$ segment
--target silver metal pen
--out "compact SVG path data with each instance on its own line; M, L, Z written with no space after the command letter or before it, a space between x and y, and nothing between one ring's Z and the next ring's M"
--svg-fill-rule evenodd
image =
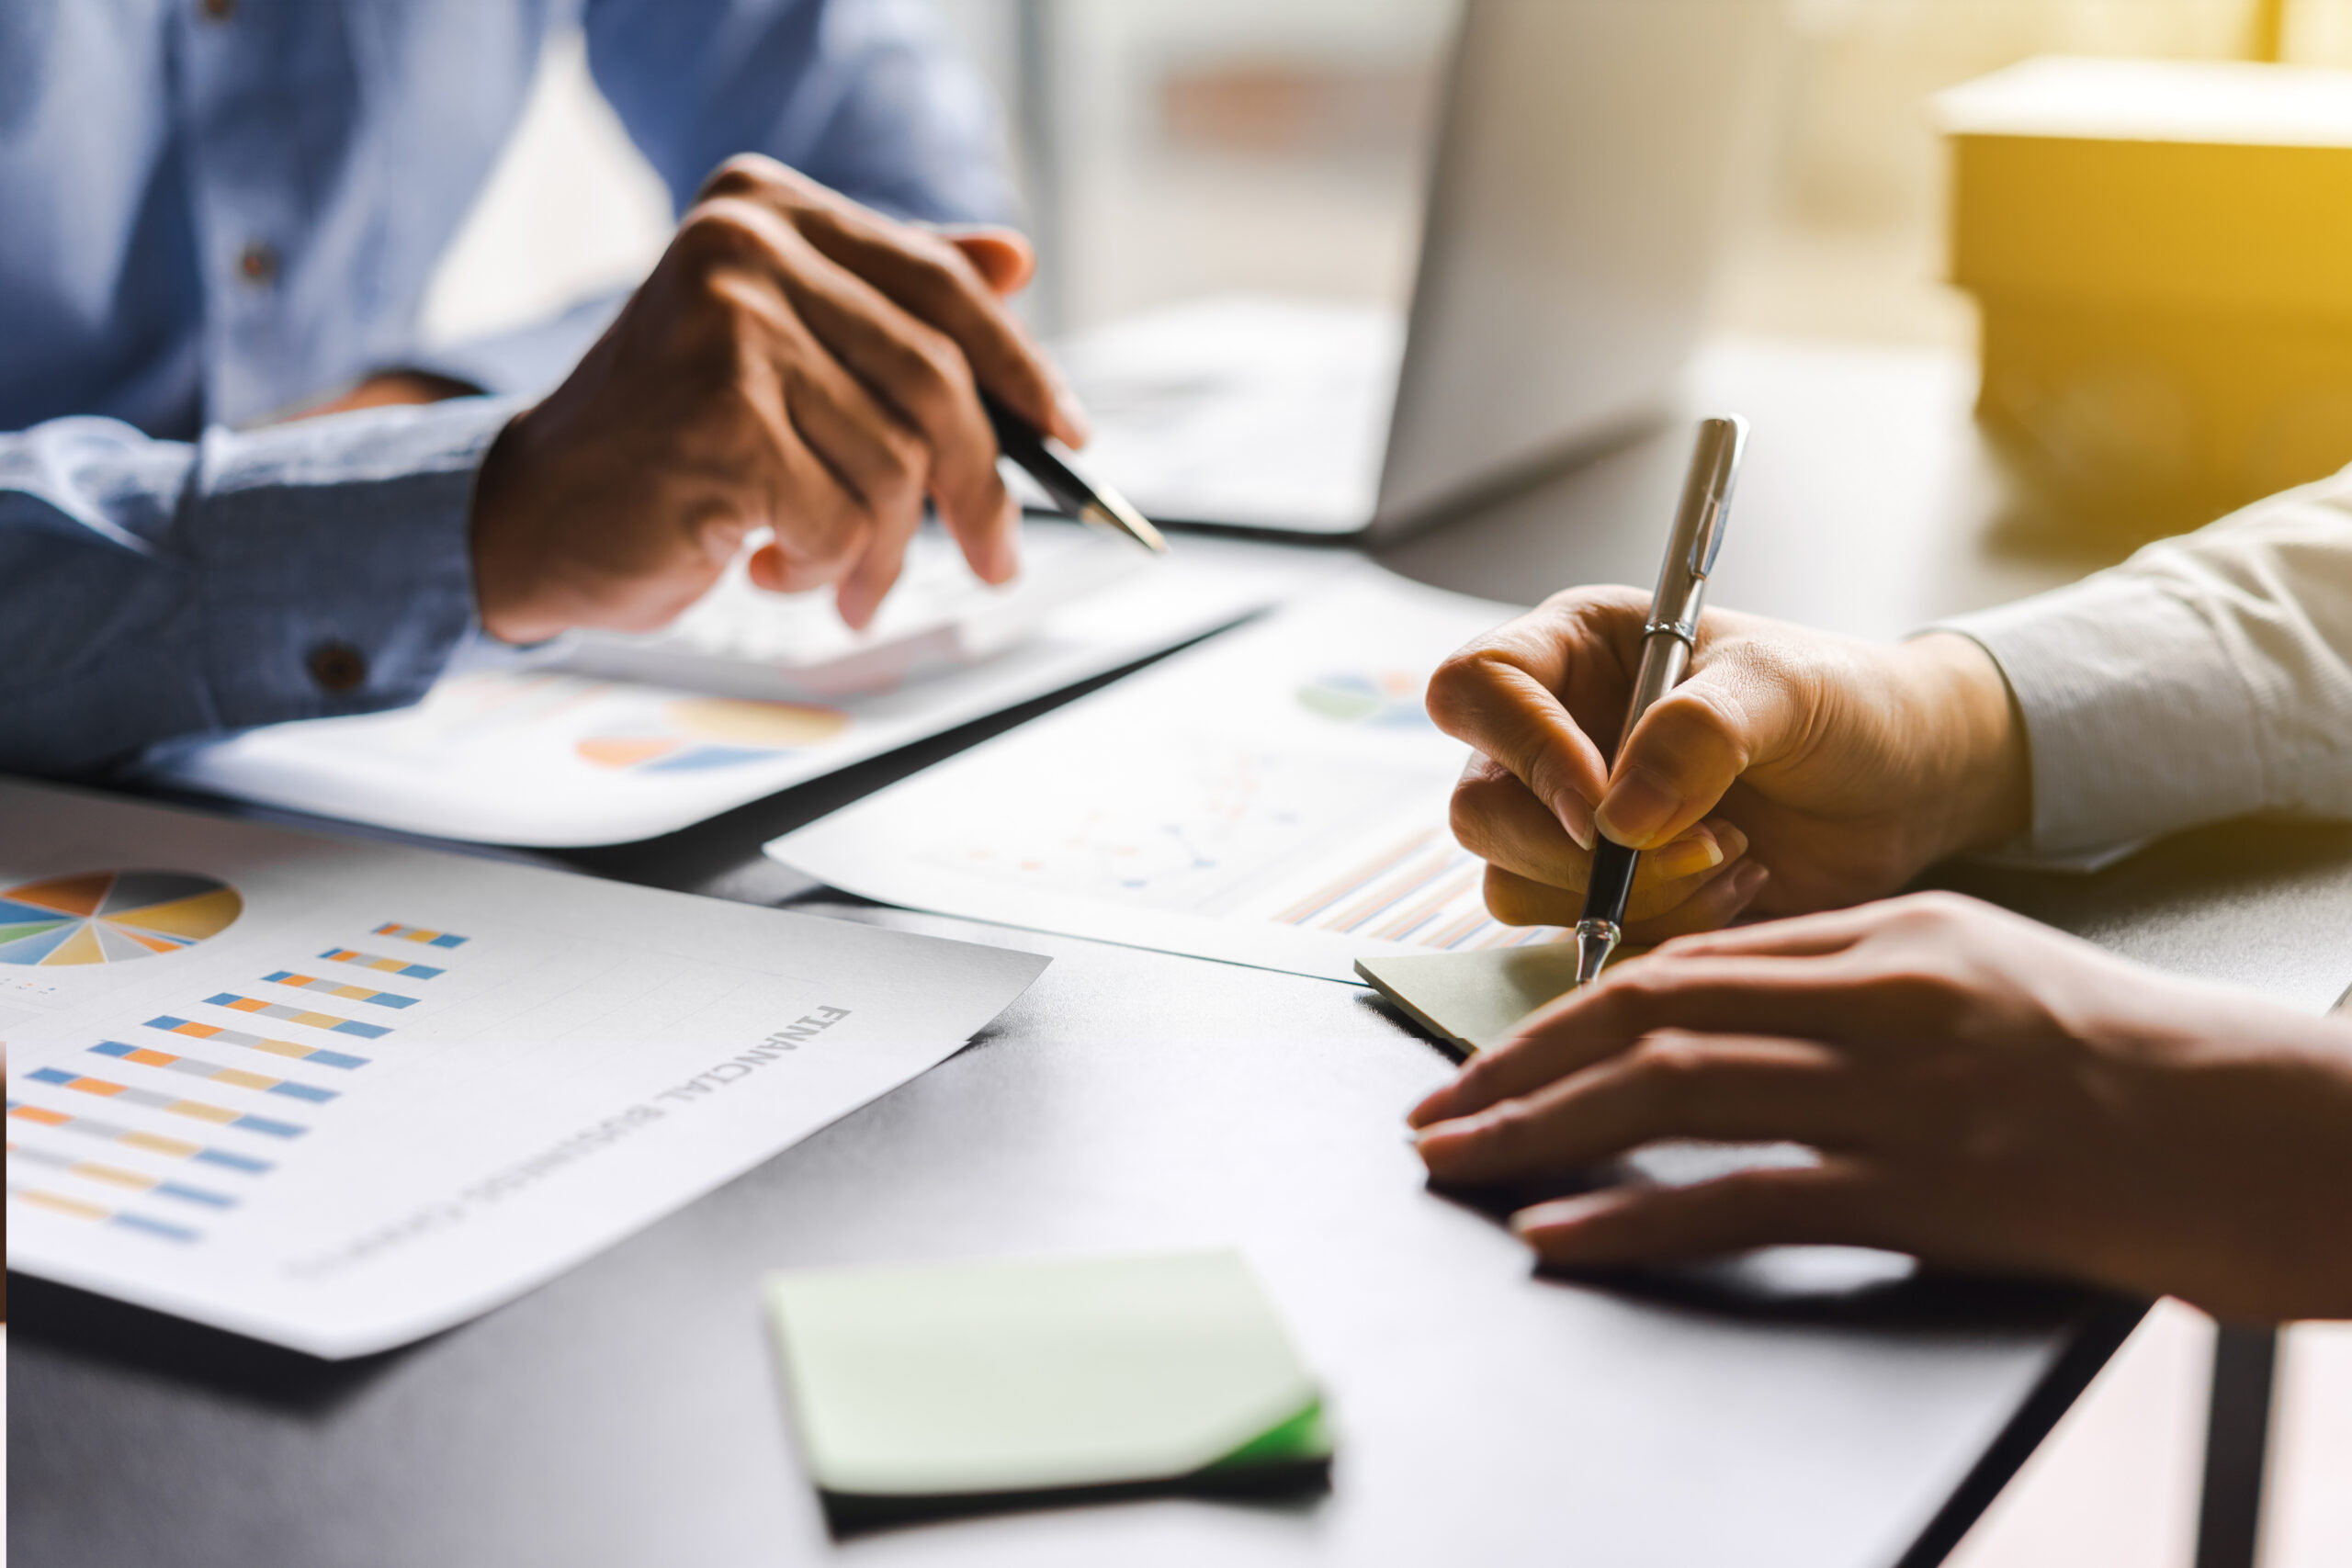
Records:
M1702 420L1645 629L1642 660L1616 757L1647 710L1683 680L1693 648L1706 586L1721 546L1747 432L1747 421L1736 414ZM1600 834L1597 826L1591 877L1581 918L1575 928L1577 985L1592 981L1620 941L1638 852Z

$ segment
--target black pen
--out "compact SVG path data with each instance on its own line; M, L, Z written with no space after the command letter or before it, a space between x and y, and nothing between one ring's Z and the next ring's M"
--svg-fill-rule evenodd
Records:
M1642 658L1630 707L1615 756L1622 757L1625 743L1648 708L1682 681L1693 649L1707 581L1721 545L1747 434L1746 420L1735 415L1702 419L1645 630ZM1577 984L1595 979L1620 941L1638 852L1603 836L1597 826L1588 899L1573 933L1577 946Z
M998 439L1001 452L1031 476L1065 512L1092 525L1124 534L1155 553L1165 553L1169 547L1157 528L1109 486L1086 480L1069 466L1056 444L986 391L980 399Z

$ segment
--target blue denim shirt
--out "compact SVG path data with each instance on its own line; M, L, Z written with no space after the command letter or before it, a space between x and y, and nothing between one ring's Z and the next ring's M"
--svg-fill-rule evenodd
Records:
M499 339L426 350L416 336L425 285L516 122L548 34L578 24L596 81L682 208L709 169L733 152L761 150L859 199L905 217L1001 220L1012 208L986 87L945 53L920 0L8 0L0 5L0 769L69 774L103 769L172 738L401 705L421 696L474 626L466 522L474 469L517 402L567 369L608 313L594 308ZM394 367L437 370L492 395L266 427L270 416Z

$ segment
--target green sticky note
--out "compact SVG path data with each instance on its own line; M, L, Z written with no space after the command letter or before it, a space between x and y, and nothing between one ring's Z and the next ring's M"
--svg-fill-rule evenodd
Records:
M784 1272L766 1277L765 1299L808 1465L828 1503L987 1497L1324 1468L1331 1451L1316 1386L1246 1262L1231 1250Z

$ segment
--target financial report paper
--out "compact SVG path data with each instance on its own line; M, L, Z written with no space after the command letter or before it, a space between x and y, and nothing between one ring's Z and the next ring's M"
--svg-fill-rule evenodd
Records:
M1018 996L1046 964L1040 957L443 853L352 842L0 780L0 1035L6 1052L9 1268L333 1359L373 1352L450 1326L521 1293L944 1059Z
M637 840L674 829L1120 667L1241 620L1292 593L1329 564L1317 553L1242 541L1192 538L1148 569L1057 607L987 657L865 679L851 687L800 688L746 659L739 684L614 678L607 672L527 664L453 671L413 708L262 727L180 754L163 769L169 782L207 793L439 837L530 846L571 846ZM832 619L830 593L775 600L781 619Z
M1369 953L1476 950L1558 940L1559 929L1504 927L1485 910L1482 863L1454 843L1448 827L1448 798L1469 751L1431 725L1422 703L1435 664L1473 637L1518 613L1515 607L1430 588L1368 568L1346 581L884 790L767 845L769 854L837 887L885 902L1355 983L1354 961Z

